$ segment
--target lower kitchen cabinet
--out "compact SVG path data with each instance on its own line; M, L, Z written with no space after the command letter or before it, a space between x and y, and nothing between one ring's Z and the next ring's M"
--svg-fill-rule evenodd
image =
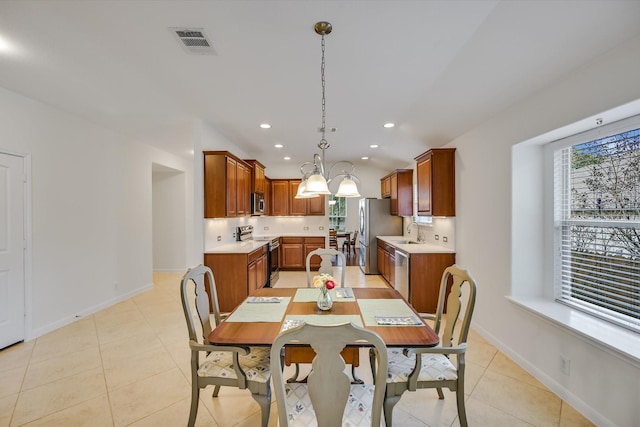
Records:
M409 296L409 302L419 313L435 313L437 306L437 302L442 275L444 270L455 263L455 253L410 253L409 258L409 278L408 282ZM378 273L395 289L395 247L383 241L378 238L377 253Z
M226 253L204 254L204 263L212 270L215 282L220 312L230 312L246 299L251 292L266 285L269 272L268 268L267 255L268 249L266 244L249 253ZM206 283L207 288L211 285Z
M416 310L421 313L435 313L437 308L437 302L440 284L444 270L455 263L455 253L424 253L422 254L410 254L409 301ZM450 289L450 283L448 289Z
M325 247L325 237L316 236L314 237L282 237L280 245L280 268L283 270L306 270L306 258L307 254L316 249ZM310 264L312 268L319 268L321 259L318 257L313 257Z
M305 237L304 246L304 256L305 270L306 268L306 258L309 253L317 249L325 247L325 237ZM310 268L315 269L319 269L321 262L321 258L315 254L310 260Z
M378 240L377 253L377 259L378 271L391 286L395 288L395 248L383 241Z

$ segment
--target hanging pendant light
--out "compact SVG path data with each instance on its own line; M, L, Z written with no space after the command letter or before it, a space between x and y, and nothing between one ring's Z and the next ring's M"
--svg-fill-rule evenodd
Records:
M307 162L303 163L300 169L303 176L303 180L299 186L295 198L316 197L322 194L332 194L329 187L332 181L339 177L343 177L337 192L335 196L342 197L361 197L355 180L360 181L353 173L355 170L355 166L352 162L345 160L339 161L327 168L325 164L325 152L330 146L325 137L326 127L325 68L325 35L331 34L332 26L329 22L321 21L315 24L314 29L317 34L321 35L321 48L322 52L321 63L322 105L322 112L321 139L318 145L322 154L314 154L312 162ZM333 175L335 167L340 172Z

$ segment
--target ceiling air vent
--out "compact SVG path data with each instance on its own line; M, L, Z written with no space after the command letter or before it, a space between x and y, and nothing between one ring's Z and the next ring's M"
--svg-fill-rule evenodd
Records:
M216 55L216 52L207 38L206 34L202 28L178 28L174 27L169 29L176 37L183 48L190 53L201 54Z

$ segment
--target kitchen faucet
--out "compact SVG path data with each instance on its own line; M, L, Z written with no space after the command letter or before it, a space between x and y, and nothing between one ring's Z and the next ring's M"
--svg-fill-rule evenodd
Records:
M417 242L421 243L425 241L424 236L421 229L420 224L415 221L412 220L408 226L407 227L407 232L410 233L413 225L415 225L418 227L417 236Z

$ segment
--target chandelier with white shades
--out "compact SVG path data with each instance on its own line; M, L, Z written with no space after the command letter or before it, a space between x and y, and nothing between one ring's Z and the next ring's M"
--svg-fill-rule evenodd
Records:
M360 180L353 173L355 170L355 166L352 162L345 160L338 161L329 167L325 164L325 152L330 146L325 137L326 128L325 77L325 35L331 34L332 26L329 22L322 21L316 23L314 27L316 33L321 35L322 58L321 63L322 101L322 122L320 130L322 135L317 147L321 149L321 154L314 153L313 162L306 162L302 164L300 168L303 178L301 183L298 188L295 198L306 198L317 197L323 194L333 194L329 189L329 184L338 178L342 178L338 190L334 195L338 197L361 197L355 180Z

